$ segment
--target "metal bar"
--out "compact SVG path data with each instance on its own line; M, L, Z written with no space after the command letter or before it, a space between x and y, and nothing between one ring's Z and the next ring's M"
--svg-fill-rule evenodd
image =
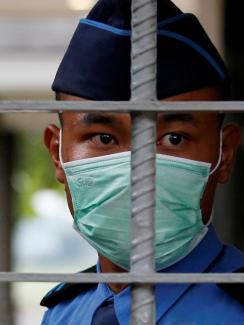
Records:
M232 112L230 113L244 112L244 101L203 101L194 102L190 101L184 102L180 101L180 102L155 101L137 100L139 101L123 102L116 102L106 101L102 102L80 101L81 102L73 101L0 101L0 113L15 113L28 112L39 113L43 112L50 113L57 113L61 111L84 111L119 112L123 113L128 112L153 112L151 111L160 112L202 112L206 111L219 112Z
M131 200L132 204L131 243L131 271L137 278L139 273L154 273L154 228L155 186L156 122L156 113L153 111L147 112L143 112L140 106L140 110L131 114L132 124L132 143L131 186L132 192ZM131 87L132 101L135 105L140 101L146 100L150 103L156 100L156 92L157 50L157 0L132 0L132 45L131 62ZM133 282L132 288L131 321L133 325L155 324L155 292L154 285L141 282L140 284ZM140 191L143 187L144 191Z
M139 273L135 274L131 273L90 273L68 274L61 274L25 273L0 272L0 282L52 282L75 283L121 283L144 284L169 283L173 284L178 283L244 283L244 273L210 273L206 274L198 273L177 274L173 273L165 274L167 273L155 273L149 274Z

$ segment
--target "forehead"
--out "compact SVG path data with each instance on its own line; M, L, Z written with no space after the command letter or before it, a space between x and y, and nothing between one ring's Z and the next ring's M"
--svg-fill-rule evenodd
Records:
M68 112L63 113L64 129L79 128L90 128L103 125L107 127L120 129L122 132L130 129L131 125L131 117L129 113L114 113L94 112L78 113ZM173 112L171 113L158 113L157 118L157 126L160 127L168 126L174 124L178 124L193 127L197 129L201 130L217 128L219 124L218 115L217 113L204 113L200 112L188 113L183 113Z
M100 124L112 124L117 125L123 123L130 123L130 114L124 113L101 113L97 112L89 113L81 113L63 112L63 119L65 123L72 124L82 123L83 125ZM221 90L217 87L208 87L198 90L192 91L167 98L162 101L214 101L222 99ZM194 123L195 125L203 123L206 124L209 119L214 119L215 121L218 114L214 113L202 113L198 112L192 113L173 113L158 113L158 122L166 122L179 121L183 122ZM83 101L85 99L74 96L60 93L62 94L57 94L57 100Z

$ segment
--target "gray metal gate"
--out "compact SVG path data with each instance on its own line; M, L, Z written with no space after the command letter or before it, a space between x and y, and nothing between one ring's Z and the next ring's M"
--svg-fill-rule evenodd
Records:
M198 112L203 111L230 112L244 112L244 102L159 102L156 98L156 57L157 39L156 35L157 23L157 0L132 0L132 81L131 85L132 99L128 102L91 102L13 101L0 101L0 113L27 112L42 112L57 113L61 111L110 111L118 113L129 112L132 118L132 156L131 165L132 197L132 235L131 268L130 273L108 274L29 274L4 272L0 272L0 282L42 282L97 283L101 282L128 283L132 285L131 323L134 325L155 324L155 317L154 284L159 283L211 283L220 282L237 283L244 282L244 274L161 274L154 273L154 212L155 202L154 198L155 188L155 130L156 112Z

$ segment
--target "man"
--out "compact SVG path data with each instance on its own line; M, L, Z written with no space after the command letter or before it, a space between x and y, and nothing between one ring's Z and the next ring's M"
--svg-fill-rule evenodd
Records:
M184 114L157 114L157 169L155 266L157 271L178 273L191 272L233 272L244 267L244 257L242 253L219 242L211 225L214 195L218 183L226 183L229 179L240 137L238 127L234 124L222 125L223 116L212 112ZM70 209L74 219L74 228L98 251L99 259L96 272L122 272L129 269L130 207L130 156L131 122L129 114L64 112L60 116L62 133L56 125L49 125L45 131L45 142L54 165L57 180L64 184ZM85 20L81 20L59 69L53 85L57 100L130 100L130 1L120 0L100 0ZM184 14L169 0L159 0L158 5L158 72L157 88L159 100L179 101L221 100L228 97L229 79L224 65L216 50L195 17L189 14ZM156 289L156 314L157 324L240 324L244 321L243 296L240 285L220 286L216 284L194 285L187 284L177 285L157 284ZM130 312L130 287L121 284L77 285L61 284L45 296L41 304L49 308L43 320L43 324L129 324Z

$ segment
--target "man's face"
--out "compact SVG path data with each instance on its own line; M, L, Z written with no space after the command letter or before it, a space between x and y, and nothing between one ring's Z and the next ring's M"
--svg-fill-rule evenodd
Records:
M131 119L129 114L125 113L101 113L97 112L83 113L64 112L62 116L63 120L62 153L62 157L64 162L99 156L108 155L120 152L131 150ZM218 161L220 150L220 135L221 129L219 115L215 113L159 113L157 119L157 152L163 154L211 163L213 169L216 165ZM220 166L214 174L210 176L208 183L201 202L201 207L203 216L203 220L206 224L210 216L217 183L224 183L228 180L236 151L239 141L239 132L237 126L232 124L225 127L223 131L223 146L222 161ZM59 138L59 130L55 125L50 125L45 132L45 142L50 151L52 159L54 163L57 178L60 182L65 184L68 202L71 211L73 213L72 202L66 179L60 163L58 154ZM215 88L206 88L201 90L195 91L166 99L170 101L189 100L220 100L219 94ZM79 98L67 95L61 95L60 100L83 100Z

